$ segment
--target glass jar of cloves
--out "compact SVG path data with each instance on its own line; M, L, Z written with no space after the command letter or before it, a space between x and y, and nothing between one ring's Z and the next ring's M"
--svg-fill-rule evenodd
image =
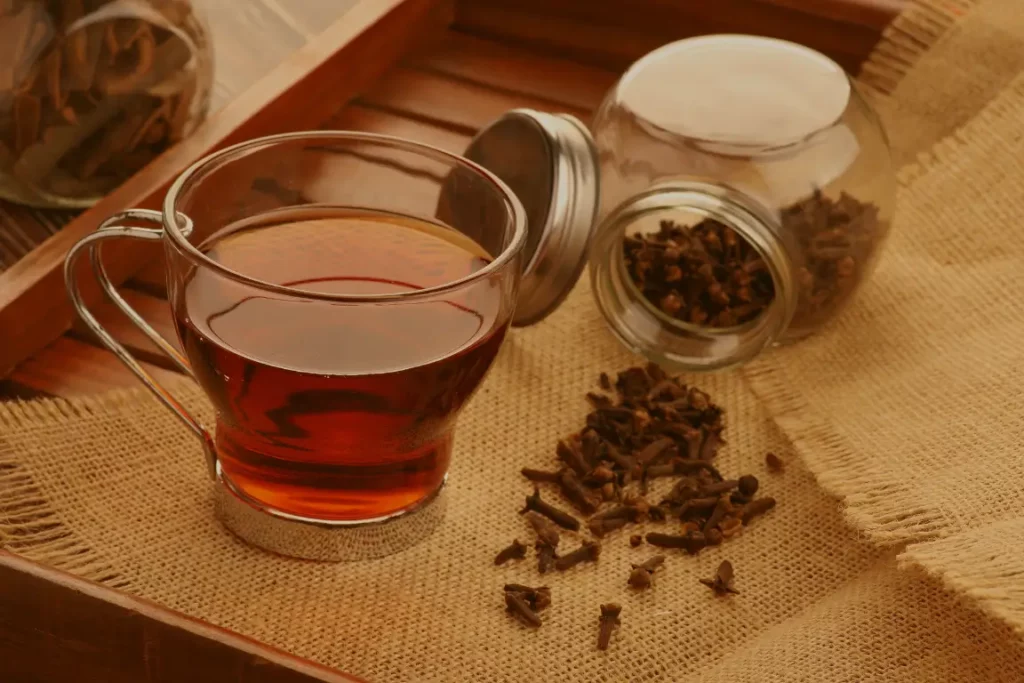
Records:
M190 133L207 113L212 77L212 52L205 26L188 0L0 0L0 197L20 203L44 207L79 208L89 206L133 174L161 152Z
M887 138L876 114L850 77L834 61L802 45L747 35L710 35L671 43L638 60L607 94L589 129L570 116L515 110L479 134L466 155L491 168L517 192L530 215L531 233L540 230L522 287L524 295L536 289L553 309L588 262L593 295L612 331L627 347L673 370L712 370L741 364L774 344L793 342L811 334L836 317L872 272L893 220L896 184ZM529 158L538 145L523 144L531 136L543 139L543 160ZM529 323L538 318L529 298L523 314Z

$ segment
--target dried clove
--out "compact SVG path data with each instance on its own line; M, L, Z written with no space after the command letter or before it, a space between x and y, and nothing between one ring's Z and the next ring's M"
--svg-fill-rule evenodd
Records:
M600 552L600 545L591 541L584 541L580 547L573 551L557 558L554 565L557 570L564 571L569 569L582 562L594 562L598 559Z
M559 483L563 471L548 471L523 467L521 472L524 477L534 483Z
M535 544L535 548L538 560L538 573L544 574L553 569L558 558L556 548L550 545L542 540L538 539Z
M673 440L669 438L661 438L649 444L635 454L636 462L643 468L655 463L661 458L670 453L675 448L675 444Z
M724 497L719 500L711 514L706 520L702 531L705 536L713 529L717 528L720 523L724 520L726 515L731 509L731 505L727 497Z
M586 484L602 486L606 484L616 481L616 474L612 469L605 465L598 465L584 478Z
M627 518L619 517L617 518L594 519L588 520L588 528L592 534L602 539L607 533L624 527L628 522Z
M523 594L513 591L505 591L505 598L506 610L525 625L532 628L539 628L542 624L540 617L529 604Z
M549 545L553 548L557 548L560 540L560 536L558 530L552 522L546 518L534 512L529 512L525 516L528 522L536 533L538 539Z
M768 452L765 457L766 466L770 472L782 472L784 469L784 462L773 452Z
M621 606L614 603L609 603L600 606L601 614L599 624L599 629L598 642L597 646L599 650L607 650L613 630L620 625Z
M624 519L628 521L636 521L638 514L638 510L633 506L626 504L621 504L597 513L590 519L594 521L617 519Z
M706 546L706 540L703 533L699 531L691 531L685 534L676 535L654 532L648 533L645 540L649 544L657 547L685 549L689 554L695 554L701 550Z
M584 457L581 442L575 437L569 439L565 439L559 442L556 448L556 454L559 459L580 477L584 477L589 473L590 468Z
M513 559L522 559L526 557L527 546L521 543L516 539L508 546L500 551L495 557L494 564L500 566Z
M636 547L640 546L643 542L643 536L639 534L634 534L630 536L629 543L631 547Z
M765 513L775 507L777 501L772 497L764 497L754 500L745 506L741 514L741 518L743 525L747 525L755 518Z
M700 489L698 495L702 498L713 496L717 496L724 493L728 493L739 486L739 480L723 480L723 481L712 483L705 486Z
M759 486L759 480L753 475L746 475L739 478L737 487L741 495L749 498L754 496L758 490Z
M628 579L628 585L636 589L646 589L651 585L653 573L664 563L665 556L661 555L655 555L640 565L632 564L632 570Z
M740 593L733 586L734 574L731 562L725 560L719 566L713 579L699 578L700 583L712 589L717 596L722 596Z
M559 480L559 485L564 496L582 513L586 515L593 514L597 509L599 501L595 501L591 492L584 488L582 483L573 471L567 470L561 473Z
M699 455L699 459L705 461L709 461L714 459L720 447L723 443L719 434L715 432L708 432L705 437L700 447Z
M505 584L504 591L507 593L511 592L520 595L534 611L538 612L546 608L551 604L551 595L550 588L546 586L536 587L536 588L518 584Z
M535 488L534 493L526 498L526 502L524 508L519 512L522 514L531 511L541 514L560 526L569 530L575 531L579 530L580 526L579 521L570 514L559 509L541 499L539 489Z

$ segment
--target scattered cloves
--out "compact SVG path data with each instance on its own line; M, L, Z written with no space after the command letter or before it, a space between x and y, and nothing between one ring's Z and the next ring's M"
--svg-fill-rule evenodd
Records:
M532 482L537 483L558 483L561 477L562 471L548 471L524 467L521 471L523 476Z
M603 538L608 533L623 527L630 521L625 518L621 517L616 518L598 519L592 519L588 521L588 528L593 534L599 538Z
M537 538L553 548L557 548L560 540L560 535L554 524L546 518L534 512L530 512L525 515L528 522L536 533Z
M539 539L535 544L538 561L538 573L544 574L553 569L558 558L556 548Z
M731 505L728 498L723 496L718 502L711 514L706 520L702 531L705 536L713 529L716 529L720 523L724 520L726 515L731 510Z
M521 543L516 539L508 546L500 551L495 557L494 564L500 566L513 559L522 559L526 557L527 546Z
M587 515L593 514L597 510L598 502L594 500L590 491L585 488L576 474L572 471L566 469L561 475L558 482L563 494L582 514Z
M629 539L629 543L631 547L636 547L640 546L643 542L643 536L639 534L632 534Z
M713 579L699 578L700 583L712 589L719 597L731 594L737 594L740 592L733 587L734 574L731 562L725 560L719 566Z
M523 594L513 591L505 591L505 598L506 610L525 625L532 628L539 628L542 624L540 617L529 604Z
M752 475L746 475L739 478L737 487L740 494L749 498L754 496L758 490L759 486L759 482L756 476Z
M677 535L654 532L648 533L645 540L649 544L657 547L685 549L689 554L694 554L703 549L706 545L706 540L703 533L699 531L690 531L685 534Z
M646 589L651 585L653 573L664 563L665 555L655 555L640 565L632 564L632 570L628 579L628 585L636 589Z
M763 497L755 500L744 506L741 516L743 525L747 525L755 518L774 508L776 504L774 497Z
M556 559L554 565L557 570L561 571L565 571L573 567L582 562L593 562L598 559L600 552L600 545L591 541L584 541L580 547Z
M607 650L613 630L620 625L620 621L619 616L621 612L621 606L614 603L609 603L600 606L601 614L599 624L599 629L598 642L597 646L599 650Z
M507 593L512 592L520 595L534 611L538 612L548 607L551 603L551 595L550 588L546 586L532 587L519 584L510 583L505 585L503 590Z
M579 530L580 526L579 521L570 514L559 509L541 499L539 489L535 488L534 493L526 498L525 506L520 512L520 514L530 511L536 512L546 517L555 523L564 528L574 531Z

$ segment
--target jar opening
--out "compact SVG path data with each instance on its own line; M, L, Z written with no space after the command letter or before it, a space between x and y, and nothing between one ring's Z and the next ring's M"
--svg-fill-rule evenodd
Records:
M593 280L597 300L614 332L630 347L662 365L689 370L706 370L727 367L747 361L781 336L793 316L796 300L790 245L786 244L774 216L744 195L727 187L695 182L679 182L657 186L623 204L607 217L595 246Z

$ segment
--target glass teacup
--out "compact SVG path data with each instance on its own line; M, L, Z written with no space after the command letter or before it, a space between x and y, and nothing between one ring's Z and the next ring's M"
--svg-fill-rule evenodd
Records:
M69 292L83 320L201 440L217 487L218 512L227 526L247 540L277 552L317 559L344 559L387 554L421 538L439 521L457 416L490 367L509 327L517 295L526 230L524 213L513 193L491 173L471 162L426 145L365 133L313 132L260 138L217 152L187 169L170 188L161 211L130 210L112 217L70 251L64 267ZM88 251L103 289L202 388L215 408L216 425L212 435L150 376L86 309L74 277L76 262ZM162 241L166 253L168 296L184 357L128 307L104 273L99 250L103 242L120 236Z

